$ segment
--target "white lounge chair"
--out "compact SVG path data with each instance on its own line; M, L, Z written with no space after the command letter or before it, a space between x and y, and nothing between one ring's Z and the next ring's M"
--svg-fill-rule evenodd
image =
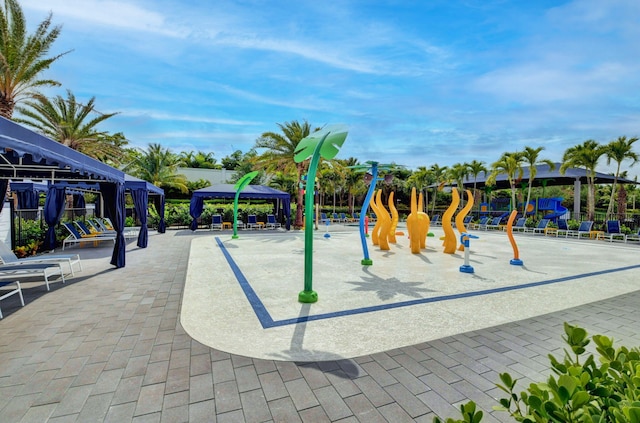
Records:
M0 287L8 287L15 283L15 288L7 290L2 290L0 296L0 300L2 300L16 294L18 294L20 298L21 304L23 306L25 305L21 287L19 281L7 281L5 282L0 282ZM4 318L3 317L1 309L0 310L0 319Z
M0 265L0 279L11 279L16 280L17 278L42 276L44 278L47 291L50 291L49 278L52 276L60 275L62 283L65 283L64 274L61 263L32 263L34 264L14 265Z
M69 272L73 277L74 273L73 265L78 264L78 271L82 271L82 266L79 254L49 254L19 258L15 254L4 242L0 241L0 259L3 265L19 265L39 263L64 263L68 265L69 269Z

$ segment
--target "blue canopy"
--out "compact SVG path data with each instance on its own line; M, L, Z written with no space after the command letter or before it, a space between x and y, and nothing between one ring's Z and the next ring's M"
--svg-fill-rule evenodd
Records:
M107 216L113 221L118 238L123 237L124 217L124 201L119 201L124 192L125 177L123 172L21 126L13 121L0 117L0 180L45 180L50 183L63 182L99 182L106 203L111 205L107 210ZM51 237L52 227L59 223L60 207L60 189L50 185L45 203L45 219L50 226L46 242L51 249L55 246L55 237ZM111 264L119 268L125 266L125 242L116 242Z
M281 203L281 207L276 204L276 210L282 209L283 213L286 218L286 228L290 230L290 194L270 187L258 185L247 185L240 193L239 198L252 199L263 199L274 200ZM190 207L190 213L195 221L201 214L203 210L203 200L207 198L222 198L235 199L236 191L235 185L231 184L219 184L214 185L194 191L192 195Z

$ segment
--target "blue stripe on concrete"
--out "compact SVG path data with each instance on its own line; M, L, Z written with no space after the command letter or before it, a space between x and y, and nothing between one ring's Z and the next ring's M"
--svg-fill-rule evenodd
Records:
M216 236L216 239L254 310L264 329L265 328L283 326L306 322L385 310L416 305L473 297L517 290L565 282L590 277L636 269L640 268L640 264L580 274L519 285L501 287L483 290L420 299L347 310L329 313L299 317L275 321L271 317L266 309L220 240Z
M215 237L216 242L221 249L234 274L260 322L264 329L266 328L275 326L272 318L266 308L257 295L242 272L233 259L219 237Z

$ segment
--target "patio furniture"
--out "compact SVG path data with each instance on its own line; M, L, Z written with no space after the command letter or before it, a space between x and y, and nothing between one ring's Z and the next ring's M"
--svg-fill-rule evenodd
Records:
M276 221L275 215L270 214L268 215L267 216L267 223L266 221L265 229L276 229L281 227L281 224Z
M41 276L44 278L47 291L50 291L49 278L52 276L60 275L62 283L65 283L64 275L61 263L34 263L30 264L26 264L18 266L16 265L0 265L0 279L15 279L25 277L36 277Z
M64 250L68 244L84 244L90 242L97 246L100 241L111 241L116 242L116 235L106 235L104 236L80 234L72 224L68 222L62 222L63 226L66 228L69 233L69 236L63 240L63 244L62 249Z
M582 221L578 229L576 230L568 230L566 234L567 237L571 236L572 237L582 238L584 236L591 236L590 232L592 231L593 223L593 221Z
M569 231L568 224L566 219L558 219L557 223L558 227L556 231L556 237L563 235L567 238L567 232Z
M620 220L608 220L606 223L606 233L603 234L603 239L607 240L611 242L615 241L619 241L626 242L626 236L621 231Z
M535 227L531 228L528 228L524 231L526 232L534 234L545 234L545 231L550 221L549 219L542 218Z
M82 266L79 254L66 254L62 255L58 254L49 254L19 258L15 254L4 242L0 241L0 259L4 265L23 265L28 263L32 264L37 263L66 263L69 267L69 272L73 277L74 273L73 265L78 264L79 271L82 271Z
M212 219L211 230L215 230L216 229L221 230L223 229L223 225L222 216L218 214L214 215L212 215Z
M11 285L15 285L15 288L0 291L0 292L4 292L0 296L0 300L2 300L16 294L18 294L20 298L21 305L23 306L25 305L21 287L19 281L7 281L5 282L0 282L0 288L11 287ZM0 310L0 319L4 318L3 317L1 309Z

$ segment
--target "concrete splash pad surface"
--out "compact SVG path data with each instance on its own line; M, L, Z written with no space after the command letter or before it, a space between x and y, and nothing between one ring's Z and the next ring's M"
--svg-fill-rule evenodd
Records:
M459 268L464 262L464 252L449 255L442 253L440 228L434 228L435 237L427 239L427 249L417 256L410 253L407 238L400 236L390 251L381 251L368 240L373 266L361 266L363 256L359 236L355 229L345 228L326 239L322 230L314 233L314 266L313 289L318 292L319 302L301 305L296 299L304 284L304 233L269 232L241 233L239 239L233 240L230 233L218 233L192 241L180 321L186 331L199 342L222 351L258 358L302 361L333 360L375 353L556 311L637 290L636 276L640 266L637 245L614 244L595 240L567 240L540 236L517 234L516 239L524 266L509 265L513 251L504 232L475 232L480 238L471 240L470 263L476 273L460 273Z

